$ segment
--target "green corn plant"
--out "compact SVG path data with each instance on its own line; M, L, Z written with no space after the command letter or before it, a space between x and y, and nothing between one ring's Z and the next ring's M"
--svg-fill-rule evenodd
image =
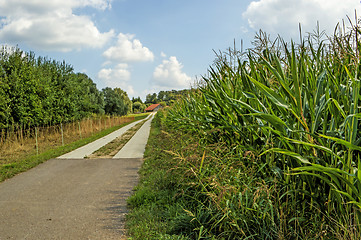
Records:
M297 46L293 41L289 45L280 38L270 46L267 41L261 47L242 55L234 49L232 57L220 55L214 65L210 68L208 76L203 77L204 83L194 92L174 105L167 113L168 126L199 134L210 142L224 141L237 150L240 156L249 151L258 156L259 166L266 166L269 178L276 172L277 180L285 186L281 201L291 195L298 201L294 205L297 209L299 202L304 214L316 207L326 212L346 215L354 210L359 214L361 205L361 174L360 170L361 136L358 129L361 127L360 116L361 87L359 65L359 53L361 46L358 36L361 31L355 25L350 32L344 32L329 39L315 41L310 37L303 40ZM361 220L358 215L358 225ZM240 158L244 161L252 161Z
M336 87L328 84L323 93L319 88L325 75L320 75L316 96L309 92L304 93L304 105L311 105L311 99L315 100L319 99L321 105L314 104L315 108L309 108L308 111L301 107L300 99L295 101L295 113L299 114L300 118L297 118L303 127L307 137L301 142L294 138L289 140L302 146L309 146L315 149L322 150L322 153L328 153L328 157L323 159L314 151L306 157L302 157L297 151L292 151L280 149L272 149L267 151L273 151L284 154L299 160L308 166L297 167L293 169L295 175L305 175L315 177L322 180L322 182L328 184L332 192L329 197L335 196L339 207L337 208L345 214L351 210L345 211L341 207L343 202L346 202L360 210L360 195L358 170L360 166L357 160L360 156L354 152L359 150L360 152L361 148L357 146L360 142L358 133L359 121L359 116L358 112L360 96L360 82L358 79L358 57L348 41L345 46L339 45L347 53L343 60L341 74L336 75L334 71L330 71L330 62L326 62L328 69L326 76L336 83ZM293 75L307 65L299 64L299 68L295 70L294 51L293 49L289 63L290 63ZM297 77L293 77L296 84L294 87L296 98L300 95L298 89L300 89ZM310 132L305 116L309 115L312 124ZM312 77L307 77L303 84L306 92L312 88L304 86L308 79L312 81ZM322 112L324 116L323 121L323 127L320 123ZM330 123L328 126L324 123L330 118ZM315 161L309 162L306 158L311 159ZM310 69L306 74L313 73ZM312 98L306 98L310 94ZM356 46L359 47L359 41ZM303 60L301 57L298 61Z

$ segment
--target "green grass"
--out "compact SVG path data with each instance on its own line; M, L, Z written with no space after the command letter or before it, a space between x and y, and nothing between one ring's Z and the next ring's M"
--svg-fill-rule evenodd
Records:
M144 117L145 115L145 117L149 115L151 113L148 112L146 113L142 113L130 114L126 116L131 117L135 116L133 117L137 118Z
M180 239L184 240L189 238L182 236L174 235L169 232L172 217L177 211L181 210L174 200L174 196L177 191L174 185L177 181L168 171L172 165L171 156L162 150L174 144L169 142L169 138L161 132L158 113L153 120L150 135L144 155L145 159L140 172L141 179L139 184L135 190L135 194L128 199L128 203L132 210L127 216L127 224L129 239Z
M34 154L21 159L13 163L6 164L0 165L0 182L12 177L15 175L28 170L52 158L54 158L83 146L100 138L103 137L116 130L131 123L130 121L129 123L123 124L119 126L115 126L104 130L90 137L79 140L63 146L48 150L43 152L38 155ZM143 119L148 115L137 115L134 120L135 121Z
M225 53L221 53L198 88L168 109L157 114L160 127L157 145L153 146L159 156L150 155L140 186L129 203L134 207L134 212L149 205L149 210L159 224L154 223L154 228L147 226L153 233L178 235L194 239L360 239L361 235L361 127L361 82L360 59L361 43L360 39L361 29L355 24L349 29L342 29L334 36L324 39L321 34L311 34L299 43L286 43L280 38L271 43L265 33L258 36L256 47L245 52L232 49ZM143 237L147 236L145 227L141 231ZM152 204L141 202L143 198ZM168 211L161 211L164 205Z
M252 194L264 195L258 190L261 186L263 190L274 191L264 180L261 184L256 182L258 178L255 169L251 170L239 163L238 159L232 154L228 154L228 150L223 144L209 145L199 144L198 139L189 134L171 130L161 124L163 112L161 111L156 116L152 124L151 132L145 154L145 160L140 172L141 180L134 193L128 200L131 210L127 217L128 233L132 239L240 239L252 233L257 226L263 226L264 230L259 239L270 239L278 233L279 229L276 224L274 217L269 215L271 204L260 197L256 197ZM247 183L249 199L243 198L244 208L238 209L240 199L229 194L245 187ZM249 230L241 231L234 229L237 224L240 229L245 220L249 221ZM226 216L232 208L237 218L236 222L231 223L232 216ZM231 175L238 178L229 179ZM254 208L254 212L246 210ZM252 220L259 223L251 224Z
M109 158L113 157L116 153L120 151L125 144L129 141L142 126L145 122L147 120L144 120L126 131L126 132L109 143L99 149L91 154L91 155L87 157L92 158L98 158L100 157Z
M145 160L140 171L140 182L136 188L134 194L127 200L131 211L127 216L127 224L129 239L263 239L357 239L358 233L355 228L345 228L337 218L330 219L317 208L303 212L293 206L303 196L281 196L284 194L282 182L278 181L278 175L270 176L265 165L260 165L256 157L250 153L242 158L226 144L222 143L211 144L201 141L192 134L173 130L164 125L166 112L158 112L153 122L150 135L145 154ZM246 160L252 160L252 164L248 164Z

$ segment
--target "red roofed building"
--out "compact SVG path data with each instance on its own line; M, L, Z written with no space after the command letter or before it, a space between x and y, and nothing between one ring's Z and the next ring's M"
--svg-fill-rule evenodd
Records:
M159 104L153 104L151 105L144 110L147 112L153 112L158 110L163 107Z

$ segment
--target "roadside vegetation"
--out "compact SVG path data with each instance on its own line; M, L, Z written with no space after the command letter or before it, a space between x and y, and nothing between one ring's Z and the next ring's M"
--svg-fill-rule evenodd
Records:
M152 104L156 104L158 103L162 105L163 106L170 106L180 98L187 95L188 94L190 90L188 89L182 89L184 90L179 90L161 91L157 93L147 94L146 97L144 104L146 104L146 106L148 106Z
M146 117L142 115L128 115L133 112L132 102L125 91L119 88L106 88L98 90L94 82L85 73L76 73L71 65L43 57L37 57L31 52L25 52L18 48L3 46L0 50L0 180L10 177L19 172L24 171L47 159L64 153L89 142L104 134L117 129L125 124Z
M104 146L99 149L91 154L88 158L111 158L117 154L123 147L135 134L142 126L146 121L147 120L145 120L136 124L136 125L129 129L123 134Z
M69 126L64 126L65 135L63 144L60 132L60 126L54 126L49 129L40 129L38 139L39 148L36 150L36 136L32 133L28 136L23 136L23 138L16 136L10 140L0 144L0 182L17 174L28 170L49 159L54 158L71 151L107 135L116 130L132 122L143 119L149 114L139 114L135 115L129 115L125 117L121 117L110 119L109 117L102 122L98 119L94 121L92 126L86 125L91 121L88 119L83 121L81 125L75 124L69 124ZM88 128L84 129L82 134L79 134L79 130L78 126L84 126L88 126Z
M27 129L37 126L46 126L82 120L83 119L95 114L100 115L104 114L121 116L132 112L132 102L128 97L126 92L118 88L113 89L107 88L100 91L96 88L96 84L85 73L75 73L72 66L63 61L61 62L42 57L36 57L34 53L30 52L24 52L18 48L14 48L3 46L0 50L0 128L7 131L13 128L20 129Z
M134 195L127 201L132 209L127 219L131 239L353 239L361 239L361 133L360 111L361 93L360 71L361 29L350 22L351 28L337 27L334 36L328 37L318 30L301 39L299 44L285 42L281 37L272 42L262 30L255 38L255 47L244 52L234 48L225 53L219 53L214 64L195 90L166 110L160 111L155 117L141 172L141 179Z

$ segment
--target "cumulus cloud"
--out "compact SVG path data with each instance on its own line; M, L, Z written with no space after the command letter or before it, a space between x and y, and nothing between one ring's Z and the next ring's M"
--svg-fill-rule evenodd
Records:
M90 47L94 48L101 47L114 35L113 29L108 32L101 33L95 25L89 16L82 15L75 15L72 9L86 7L92 7L100 10L104 10L111 7L111 0L38 0L33 1L25 0L0 0L0 15L2 18L0 21L0 39L8 42L17 44L22 42L38 49L46 50L65 51L78 50L86 47Z
M163 89L174 89L189 88L191 83L191 77L189 77L186 73L182 72L183 65L179 62L175 56L171 56L170 58L162 61L162 64L158 65L155 69L153 73L153 85L158 88Z
M50 0L52 1L44 0L10 0L12 1L6 0L0 0L0 14L9 13L12 15L20 15L25 13L29 15L34 14L38 15L39 14L43 14L47 12L56 10L61 9L70 9L82 7L92 7L97 9L104 10L108 8L111 8L111 4L112 0Z
M160 57L166 58L168 56L162 51L160 55L162 56Z
M261 29L271 34L279 34L283 37L290 37L295 38L299 36L298 26L300 22L301 24L303 32L312 32L315 28L318 21L320 25L320 30L325 30L328 35L332 34L337 23L346 18L346 14L353 20L355 8L359 12L361 12L361 6L360 1L350 0L344 0L341 2L337 0L259 0L257 1L252 1L248 6L247 10L243 13L243 17L247 19L249 27L255 30Z
M137 39L134 39L135 36L131 34L127 34L119 33L116 45L109 48L103 53L104 57L111 61L120 62L139 62L154 61L154 55L148 48L143 46L141 42Z
M131 34L126 34L120 33L117 37L117 42L112 46L103 52L103 56L107 59L103 64L103 69L100 70L98 74L98 78L103 81L104 81L107 86L112 87L117 87L121 88L127 92L130 97L135 94L133 87L129 84L131 76L129 69L129 64L136 62L154 61L154 55L148 48L143 46L140 40L134 38L135 36ZM106 69L105 66L110 66Z
M129 95L133 95L134 94L134 90L132 86L129 83L130 78L131 74L129 70L129 66L126 64L119 64L112 68L105 68L101 69L98 73L98 78L105 82L106 85L110 87L115 88L117 87L122 89L126 91Z
M100 79L108 81L116 80L116 81L120 80L121 81L128 81L130 78L130 72L128 69L128 65L126 64L119 64L114 68L104 68L99 71L98 76Z

